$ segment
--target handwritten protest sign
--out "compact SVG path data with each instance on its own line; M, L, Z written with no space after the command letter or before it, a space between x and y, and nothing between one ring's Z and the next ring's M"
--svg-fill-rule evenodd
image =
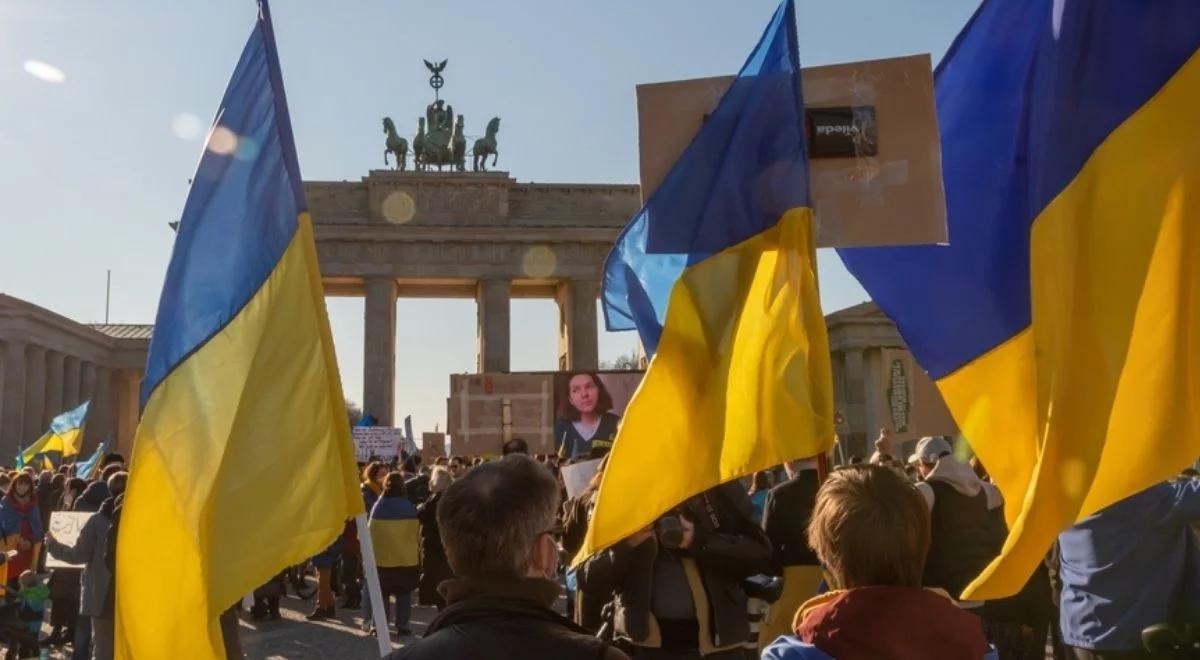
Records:
M58 511L51 514L49 526L52 536L58 541L66 545L74 546L86 521L94 514L90 512L78 512ZM70 564L55 557L53 553L47 554L46 568L83 568L84 564Z
M403 440L403 432L400 428L374 426L376 427L352 427L352 433L357 461L365 462L373 457L381 459L390 459L398 455L400 444Z

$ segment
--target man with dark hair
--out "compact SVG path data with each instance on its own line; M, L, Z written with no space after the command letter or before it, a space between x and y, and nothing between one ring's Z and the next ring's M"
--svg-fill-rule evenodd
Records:
M829 573L831 591L808 600L795 614L793 634L777 639L762 655L763 660L829 660L833 658L889 658L895 660L923 660L927 658L996 659L995 651L989 648L978 618L959 609L951 598L939 590L922 588L922 569L930 543L930 517L921 497L892 468L861 463L832 472L819 490L807 530L809 544Z
M517 437L509 440L502 445L502 455L507 456L513 454L518 454L529 455L528 443L522 438Z
M605 660L628 660L626 656L551 609L561 590L556 580L559 552L554 533L560 488L549 472L527 456L517 454L479 465L463 475L442 494L436 514L445 555L456 578L443 582L439 590L449 604L428 627L424 640L388 655L389 660L424 660L483 657L495 660L537 658Z
M784 467L790 479L772 488L768 493L764 507L763 526L773 548L773 574L782 576L783 587L781 596L770 608L766 619L760 629L759 642L760 649L791 629L792 617L801 604L816 594L823 577L819 560L807 541L806 532L820 483L816 457L792 462Z

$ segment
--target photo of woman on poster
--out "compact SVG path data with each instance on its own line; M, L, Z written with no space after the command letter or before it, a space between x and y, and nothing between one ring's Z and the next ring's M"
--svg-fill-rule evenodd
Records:
M612 412L614 404L612 395L596 372L579 372L558 377L556 397L557 412L554 430L555 449L559 456L565 459L577 457L597 458L608 453L615 438L620 417Z

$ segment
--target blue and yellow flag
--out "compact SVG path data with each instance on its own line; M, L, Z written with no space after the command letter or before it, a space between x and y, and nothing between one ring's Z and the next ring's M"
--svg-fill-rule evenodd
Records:
M1012 594L1023 585L1060 530L1103 507L1164 479L1200 456L1200 121L1200 3L1195 0L985 2L954 44L935 75L949 223L950 246L842 250L843 261L900 329L921 365L933 376L964 434L1004 494L1010 533L1000 556L964 591L965 598L986 599Z
M75 476L82 479L89 479L95 469L103 458L110 450L113 438L110 433L101 443L87 460L75 464Z
M136 435L119 536L116 575L117 658L224 658L218 615L282 569L322 551L342 532L344 520L363 512L312 232L302 187L268 7L265 1L221 103L182 215L161 299L142 389L143 415Z
M643 381L627 408L599 489L597 505L580 557L585 557L642 528L685 499L731 479L790 460L826 451L833 441L833 403L828 343L818 295L794 8L791 0L784 0L734 82L654 194L623 231L605 265L603 303L609 330L637 328L652 359Z
M49 430L29 447L22 450L18 460L18 467L29 465L40 466L45 469L51 469L64 458L78 455L81 449L90 402L89 400L72 410L61 413L51 421Z

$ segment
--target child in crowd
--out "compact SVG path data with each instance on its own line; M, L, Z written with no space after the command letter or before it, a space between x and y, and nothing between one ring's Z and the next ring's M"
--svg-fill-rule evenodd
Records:
M29 632L35 635L39 633L42 626L46 605L50 595L49 588L41 582L37 574L29 570L24 570L19 577L18 606L20 619L25 623Z

